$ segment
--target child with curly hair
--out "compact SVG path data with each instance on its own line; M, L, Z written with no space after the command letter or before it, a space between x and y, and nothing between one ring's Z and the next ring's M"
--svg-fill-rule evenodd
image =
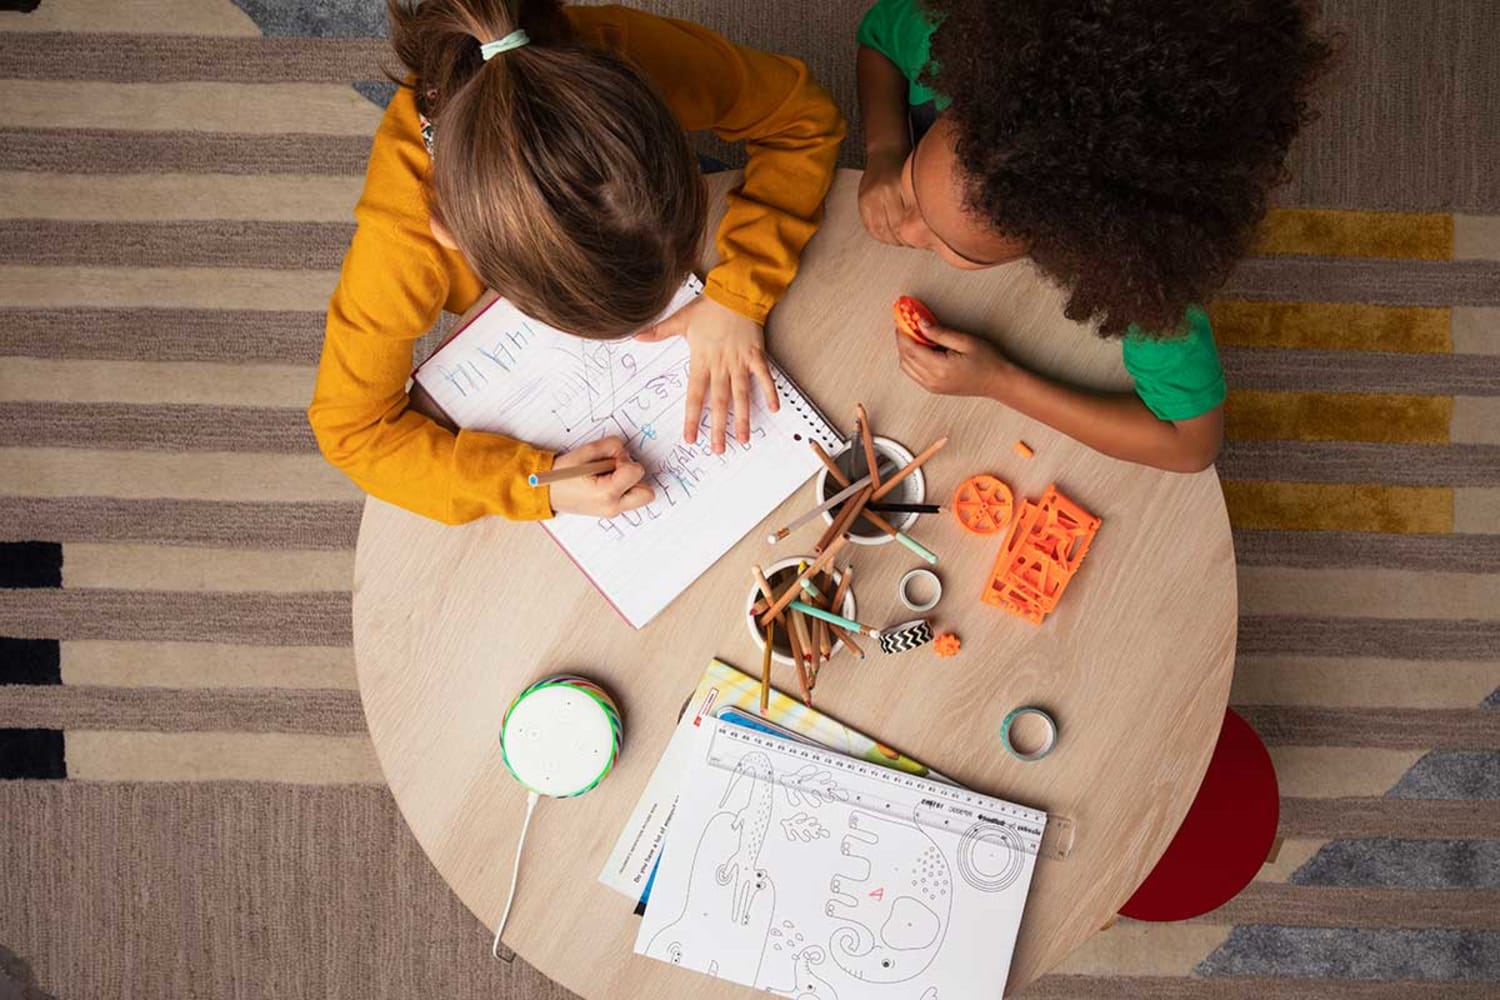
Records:
M868 162L860 188L860 212L870 234L884 242L929 250L956 268L983 269L1026 257L1068 292L1067 316L1121 340L1124 365L1135 381L1135 393L1094 393L1052 381L1015 364L987 340L934 325L922 328L936 349L896 335L902 370L930 392L988 396L1114 457L1181 472L1206 469L1220 450L1226 389L1204 303L1247 249L1273 188L1283 179L1287 147L1308 116L1306 92L1329 54L1301 0L883 0L877 0L859 25L858 79Z

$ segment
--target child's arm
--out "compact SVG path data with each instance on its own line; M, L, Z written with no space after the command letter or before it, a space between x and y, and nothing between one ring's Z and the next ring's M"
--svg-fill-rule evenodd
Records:
M845 126L835 103L796 59L739 46L699 25L614 6L569 8L575 23L612 21L625 37L623 53L655 85L686 131L711 130L725 140L744 143L749 156L742 184L728 195L728 206L717 233L719 261L706 277L706 296L645 336L686 335L693 352L684 436L694 441L703 402L710 405L710 440L713 451L722 451L731 398L734 403L736 437L748 442L750 385L756 378L771 409L778 405L765 357L762 324L794 278L802 249L821 221L823 200L832 181Z
M859 186L859 208L865 227L877 240L895 245L900 243L897 231L904 209L901 193L901 173L911 145L906 96L908 83L898 67L882 53L866 45L860 45L857 58L857 77L860 107L865 130L866 167Z
M1047 379L1009 361L987 340L925 323L921 332L944 349L925 348L901 333L895 334L903 371L929 391L951 395L986 396L1055 428L1106 455L1171 471L1189 473L1209 468L1219 452L1223 427L1222 405L1190 419L1171 421L1158 418L1135 393L1086 391Z

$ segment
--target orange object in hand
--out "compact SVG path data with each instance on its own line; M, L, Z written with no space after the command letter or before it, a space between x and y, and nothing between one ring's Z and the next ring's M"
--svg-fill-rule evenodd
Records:
M965 480L956 490L952 504L954 515L964 529L973 534L983 536L994 535L1004 530L1010 523L1013 505L1013 495L1008 486L996 477L989 475L978 475Z
M896 326L899 331L923 346L936 348L940 346L922 334L920 324L924 320L931 325L936 323L935 315L921 301L911 296L903 295L897 299L893 306L893 313Z

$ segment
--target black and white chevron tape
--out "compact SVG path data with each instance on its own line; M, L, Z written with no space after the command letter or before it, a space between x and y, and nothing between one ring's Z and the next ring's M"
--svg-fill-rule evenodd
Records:
M888 654L901 653L917 648L932 641L934 636L928 619L916 619L887 629L882 629L879 641L881 652Z

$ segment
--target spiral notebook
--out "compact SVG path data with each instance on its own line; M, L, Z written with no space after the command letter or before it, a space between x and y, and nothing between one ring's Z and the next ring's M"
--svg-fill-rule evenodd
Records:
M686 341L678 336L659 342L586 340L528 317L506 300L498 297L483 305L414 372L416 404L460 427L504 434L560 453L609 435L623 436L657 493L653 503L610 519L561 514L543 526L633 628L647 624L816 471L820 464L807 443L814 439L832 451L842 445L835 430L784 372L771 364L781 404L779 412L769 412L758 388L751 393L751 441L743 446L729 436L723 456L710 452L707 409L702 415L697 444L681 440L690 358ZM665 316L692 301L703 288L693 276L677 294Z

